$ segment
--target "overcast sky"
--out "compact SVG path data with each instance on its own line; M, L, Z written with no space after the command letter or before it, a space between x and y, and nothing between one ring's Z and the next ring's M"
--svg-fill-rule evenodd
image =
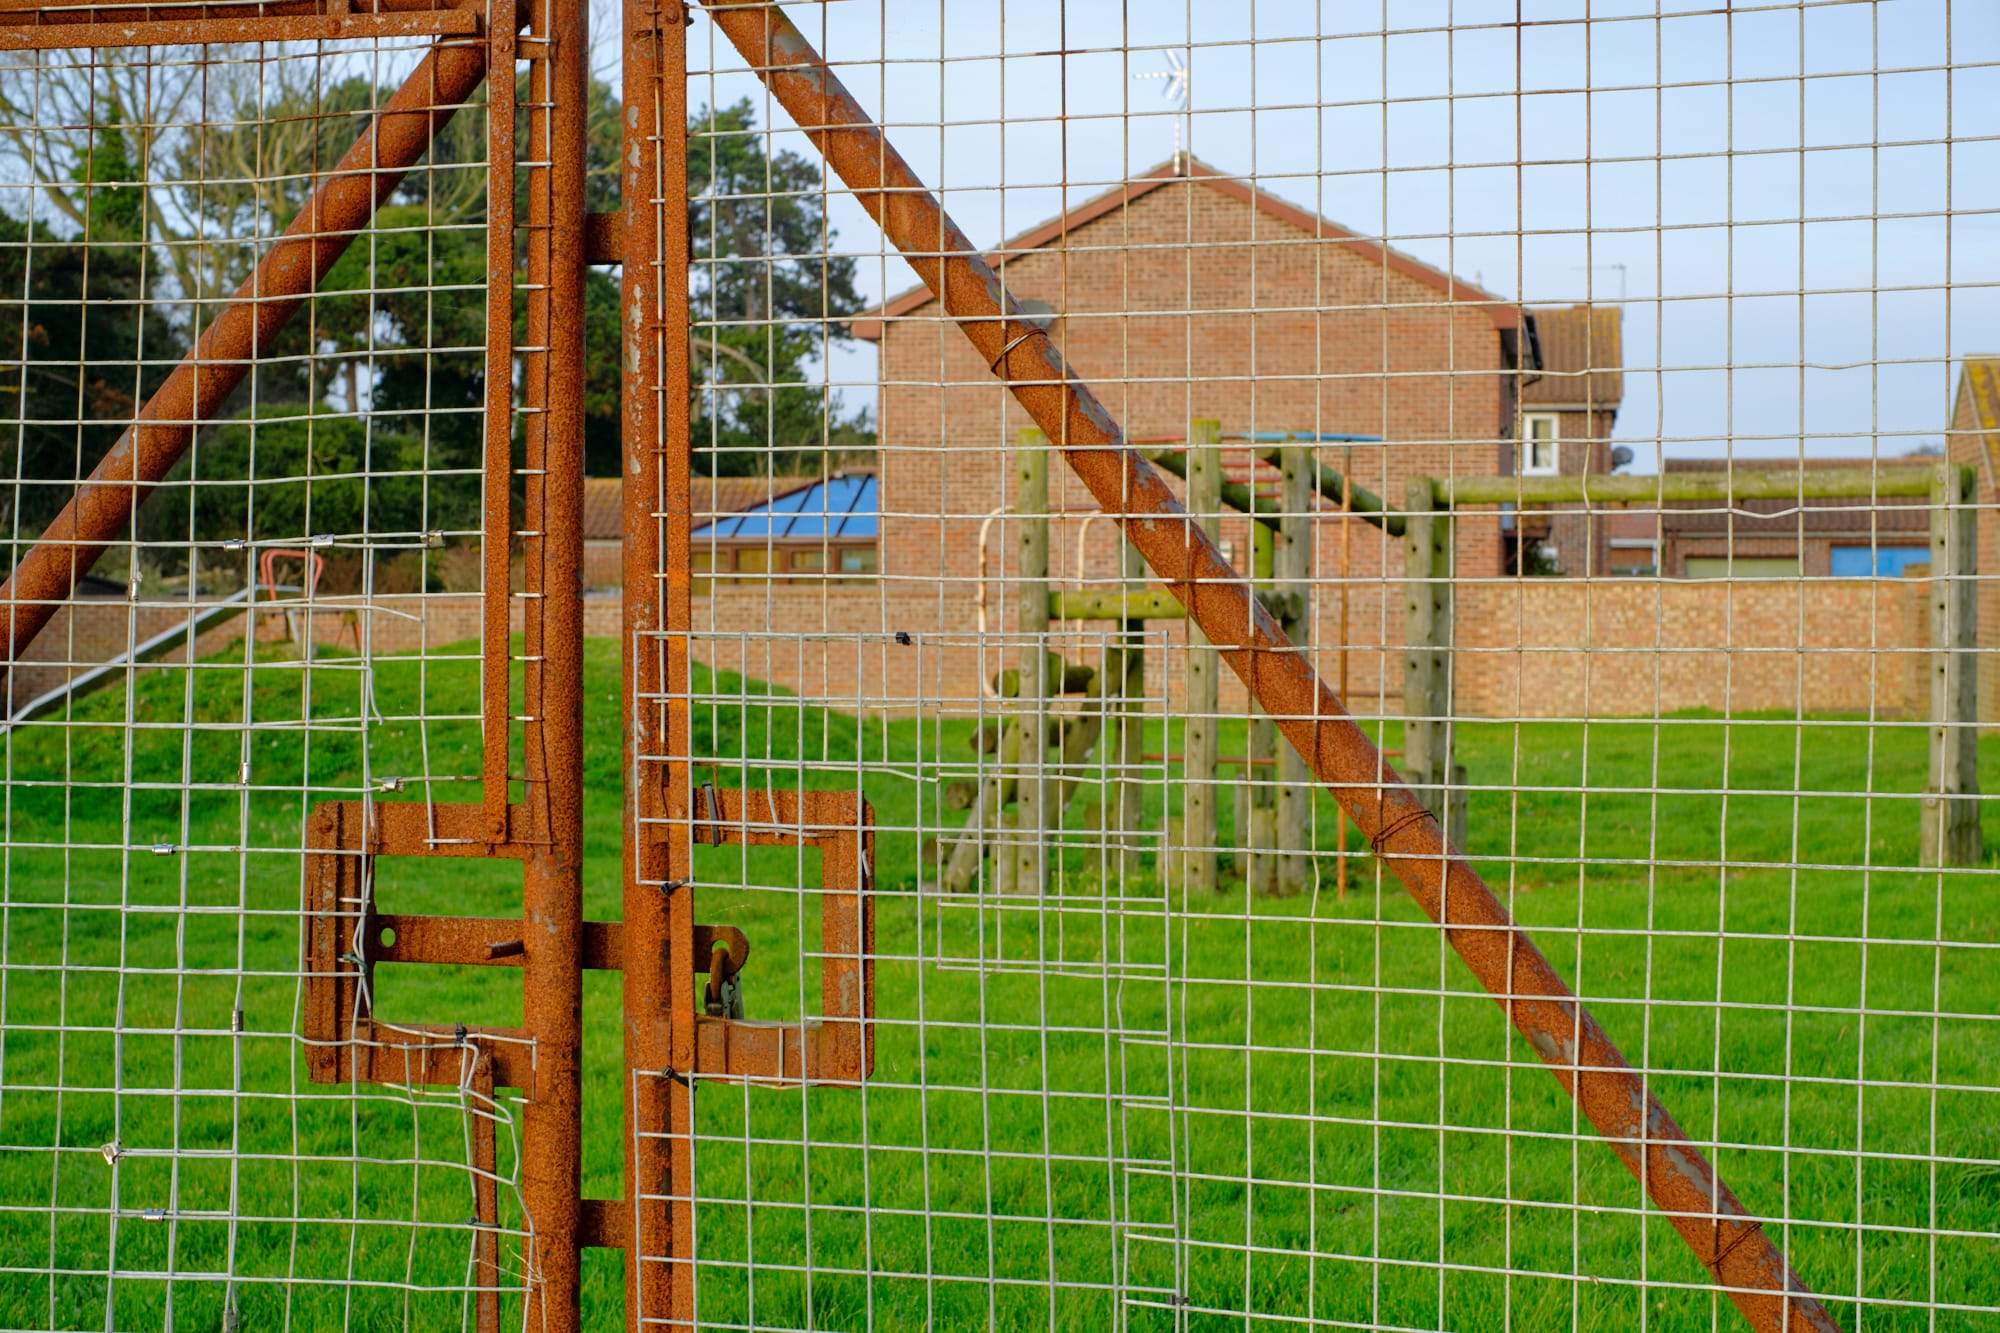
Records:
M1957 356L2000 351L2000 4L1992 0L1853 0L1733 9L1620 0L1393 0L1389 3L1177 0L833 0L787 7L978 244L991 245L1171 156L1179 120L1155 78L1174 52L1190 69L1193 103L1183 131L1206 162L1506 296L1539 304L1590 299L1625 303L1626 396L1616 432L1649 471L1666 456L1894 455L1943 440ZM691 102L756 97L764 124L792 129L709 23L695 25ZM850 197L836 193L829 206L842 250L861 255L861 285L870 298L901 291L915 280ZM873 402L874 352L865 345L835 352L830 370L850 403Z

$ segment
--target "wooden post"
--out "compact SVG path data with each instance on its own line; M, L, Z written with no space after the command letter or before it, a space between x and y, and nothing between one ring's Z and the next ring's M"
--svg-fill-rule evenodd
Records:
M1298 651L1307 651L1311 626L1311 582L1314 526L1313 463L1306 445L1286 445L1279 454L1282 477L1280 530L1274 556L1275 586L1285 601L1282 627ZM1290 896L1311 886L1313 831L1316 787L1305 759L1289 743L1277 743L1276 835L1278 892Z
M1125 676L1118 689L1117 739L1110 751L1119 769L1115 792L1118 862L1124 875L1135 876L1142 872L1144 785L1139 774L1143 771L1144 681L1143 620L1121 620ZM1121 591L1135 591L1143 587L1149 576L1143 555L1128 541L1121 543Z
M1922 805L1920 854L1926 866L1972 866L1983 860L1976 744L1978 719L1976 642L1977 574L1976 513L1972 469L1942 462L1935 465L1931 497L1929 777Z
M1279 747L1276 725L1261 707L1251 702L1247 754L1253 762L1241 772L1235 789L1237 801L1236 841L1242 849L1247 887L1252 893L1275 894L1278 886L1276 855L1277 848L1275 762ZM1266 525L1253 521L1249 525L1252 540L1251 567L1253 585L1261 596L1275 592L1275 533ZM1266 765L1256 760L1272 760Z
M1018 726L1021 734L1016 799L1016 831L1008 846L1012 854L1011 884L1001 886L1020 893L1042 893L1047 883L1052 802L1048 784L1048 654L1049 598L1048 441L1040 430L1029 428L1019 431L1015 455L1016 623L1020 680Z
M1463 847L1465 820L1463 776L1453 762L1451 707L1453 517L1439 505L1433 480L1414 476L1408 480L1405 546L1406 614L1405 621L1404 774L1425 805L1440 820L1453 844Z
M981 783L967 827L951 846L948 860L940 879L941 891L960 894L973 888L988 848L1002 848L1007 804L1015 792L1014 770L1018 762L1021 727L1014 720L1003 721L993 763ZM1004 881L1011 882L1012 863L1005 855L995 855L996 891Z
M1215 891L1219 886L1217 864L1219 657L1191 618L1187 622L1186 692L1183 729L1183 758L1182 883L1187 889ZM1200 528L1213 539L1218 536L1221 499L1220 421L1201 419L1191 422L1188 434L1187 508Z

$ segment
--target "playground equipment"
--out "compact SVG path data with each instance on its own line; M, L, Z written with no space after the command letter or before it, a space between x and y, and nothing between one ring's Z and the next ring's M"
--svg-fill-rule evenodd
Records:
M1032 427L1019 433L1015 451L1016 628L1023 637L1018 662L985 687L996 698L1034 701L973 738L994 764L977 786L954 793L974 811L966 832L950 846L940 881L947 893L972 889L983 859L991 858L994 887L1001 892L1037 892L1049 881L1049 834L1062 827L1081 784L1081 767L1095 751L1116 775L1109 798L1097 804L1092 822L1129 874L1158 833L1142 828L1143 788L1135 773L1152 755L1142 754L1137 701L1143 693L1145 658L1140 632L1149 620L1186 619L1185 607L1169 593L1129 586L1144 575L1143 560L1129 542L1121 542L1120 587L1086 587L1081 542L1098 510L1083 516L1074 588L1051 586L1047 436ZM1169 881L1211 891L1220 886L1218 797L1221 771L1234 767L1235 826L1249 888L1262 893L1298 893L1311 883L1312 789L1307 765L1290 746L1280 746L1276 724L1254 704L1247 755L1224 758L1218 751L1219 659L1198 625L1188 624L1182 746L1183 812L1169 822L1161 872ZM1225 508L1251 517L1251 572L1261 601L1294 640L1302 643L1308 624L1315 492L1380 516L1381 501L1310 458L1308 442L1370 438L1287 433L1225 436L1216 420L1194 420L1186 437L1158 437L1140 442L1154 459L1188 482L1187 507L1213 539ZM1066 661L1043 647L1051 622L1109 622L1117 627L1097 666ZM1252 468L1245 481L1224 476L1224 440L1241 441ZM1259 492L1258 464L1276 468L1276 495ZM981 528L980 569L987 570L986 539L998 510ZM1054 702L1075 699L1075 711L1051 718ZM983 579L977 602L984 630L986 607Z
M1756 499L1780 500L1926 498L1930 518L1928 619L1929 736L1928 777L1921 806L1919 860L1925 866L1977 866L1985 851L1978 814L1976 636L1978 573L1975 476L1971 468L1943 461L1880 467L1621 475L1512 476L1408 479L1406 502L1406 779L1435 814L1451 803L1453 841L1463 847L1464 772L1453 763L1451 662L1455 508L1471 505L1736 503Z
M258 586L274 596L280 587L277 575L278 562L282 560L297 560L302 568L306 601L309 607L325 566L325 558L316 551L294 548L268 548L258 553ZM286 641L303 641L310 652L312 634L309 624L302 634L300 628L301 610L293 605L283 608L283 621Z

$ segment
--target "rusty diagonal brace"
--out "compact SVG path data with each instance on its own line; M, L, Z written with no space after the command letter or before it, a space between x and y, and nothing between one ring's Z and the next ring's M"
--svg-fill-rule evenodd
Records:
M1090 490L1297 750L1478 978L1756 1330L1839 1330L1701 1154L1550 965L1314 671L1308 654L1295 650L1243 580L1085 386L1074 378L1051 341L1006 293L993 270L782 10L770 4L703 0L712 18L916 271Z
M253 363L320 283L463 102L477 89L486 71L486 44L483 38L440 39L315 190L281 236L99 464L0 587L0 602L9 616L6 662L17 662L92 566L129 523L136 507L186 453L198 424L214 415L244 378Z

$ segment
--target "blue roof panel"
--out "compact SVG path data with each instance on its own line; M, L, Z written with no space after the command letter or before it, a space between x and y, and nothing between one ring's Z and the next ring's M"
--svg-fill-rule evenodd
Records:
M692 540L872 540L878 535L878 483L872 474L837 477L802 487L742 513L724 517L693 532Z

